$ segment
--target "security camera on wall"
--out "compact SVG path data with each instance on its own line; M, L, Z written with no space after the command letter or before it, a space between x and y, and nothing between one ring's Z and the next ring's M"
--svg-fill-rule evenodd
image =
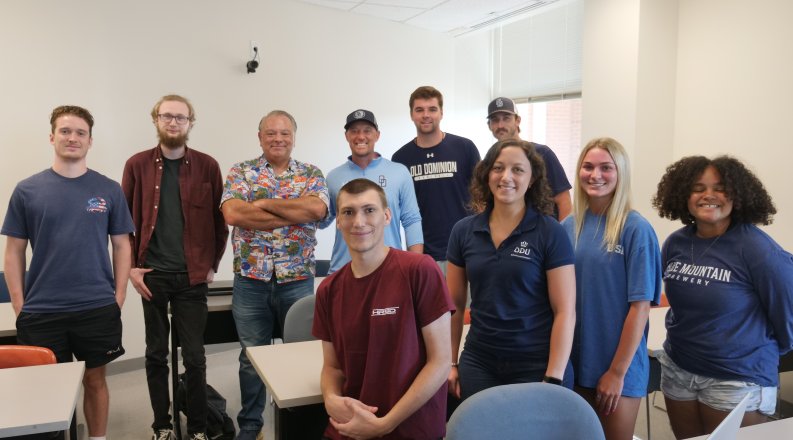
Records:
M251 60L246 63L247 72L248 74L253 73L255 73L257 68L259 67L259 63L257 59L258 57L258 47L253 47L254 56Z

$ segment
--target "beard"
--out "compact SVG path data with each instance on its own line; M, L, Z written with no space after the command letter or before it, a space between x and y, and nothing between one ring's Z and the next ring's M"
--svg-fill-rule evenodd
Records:
M161 146L168 148L179 148L186 145L189 138L189 131L179 135L175 136L169 135L169 133L162 129L158 129L158 135L159 141Z

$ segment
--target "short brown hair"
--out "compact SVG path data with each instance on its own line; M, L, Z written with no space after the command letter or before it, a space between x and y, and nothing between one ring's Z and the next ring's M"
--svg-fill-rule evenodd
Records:
M431 86L420 86L410 95L409 104L410 109L412 113L414 101L417 99L423 99L428 100L433 98L437 98L439 106L442 111L443 107L443 96L440 91L435 88Z
M337 209L339 209L339 200L342 193L354 195L360 194L366 191L371 190L376 191L384 208L388 208L387 197L382 187L376 183L368 179L362 178L358 178L350 181L341 187L337 196L336 201Z
M94 124L94 119L90 112L86 109L78 106L67 105L57 107L52 111L50 120L51 126L51 132L55 133L56 120L60 117L66 115L72 115L83 119L89 127L89 136L92 136L92 128Z
M192 105L188 99L179 95L173 94L169 94L171 95L166 95L160 98L154 106L151 112L152 120L156 123L158 116L160 107L163 102L170 101L175 101L184 103L188 108L188 116L191 123L195 121L195 114L194 109Z

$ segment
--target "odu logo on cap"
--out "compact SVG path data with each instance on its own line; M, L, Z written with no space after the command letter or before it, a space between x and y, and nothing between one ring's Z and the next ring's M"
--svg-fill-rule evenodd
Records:
M362 110L359 110L355 112L354 115L355 118L362 118L366 115L365 114Z
M500 108L503 107L503 100L500 98L499 97L496 101L496 107Z

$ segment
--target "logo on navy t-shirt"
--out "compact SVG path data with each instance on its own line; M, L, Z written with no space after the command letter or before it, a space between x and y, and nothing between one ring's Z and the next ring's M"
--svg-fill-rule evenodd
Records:
M528 242L524 241L521 241L520 244L513 249L511 256L524 259L530 259L531 250L528 246Z
M108 208L107 203L102 197L94 197L89 200L87 204L87 212L96 213L103 213L107 212Z
M709 286L711 280L730 283L731 277L731 270L710 266L690 264L673 260L668 263L664 275L664 280L675 280L693 284Z

